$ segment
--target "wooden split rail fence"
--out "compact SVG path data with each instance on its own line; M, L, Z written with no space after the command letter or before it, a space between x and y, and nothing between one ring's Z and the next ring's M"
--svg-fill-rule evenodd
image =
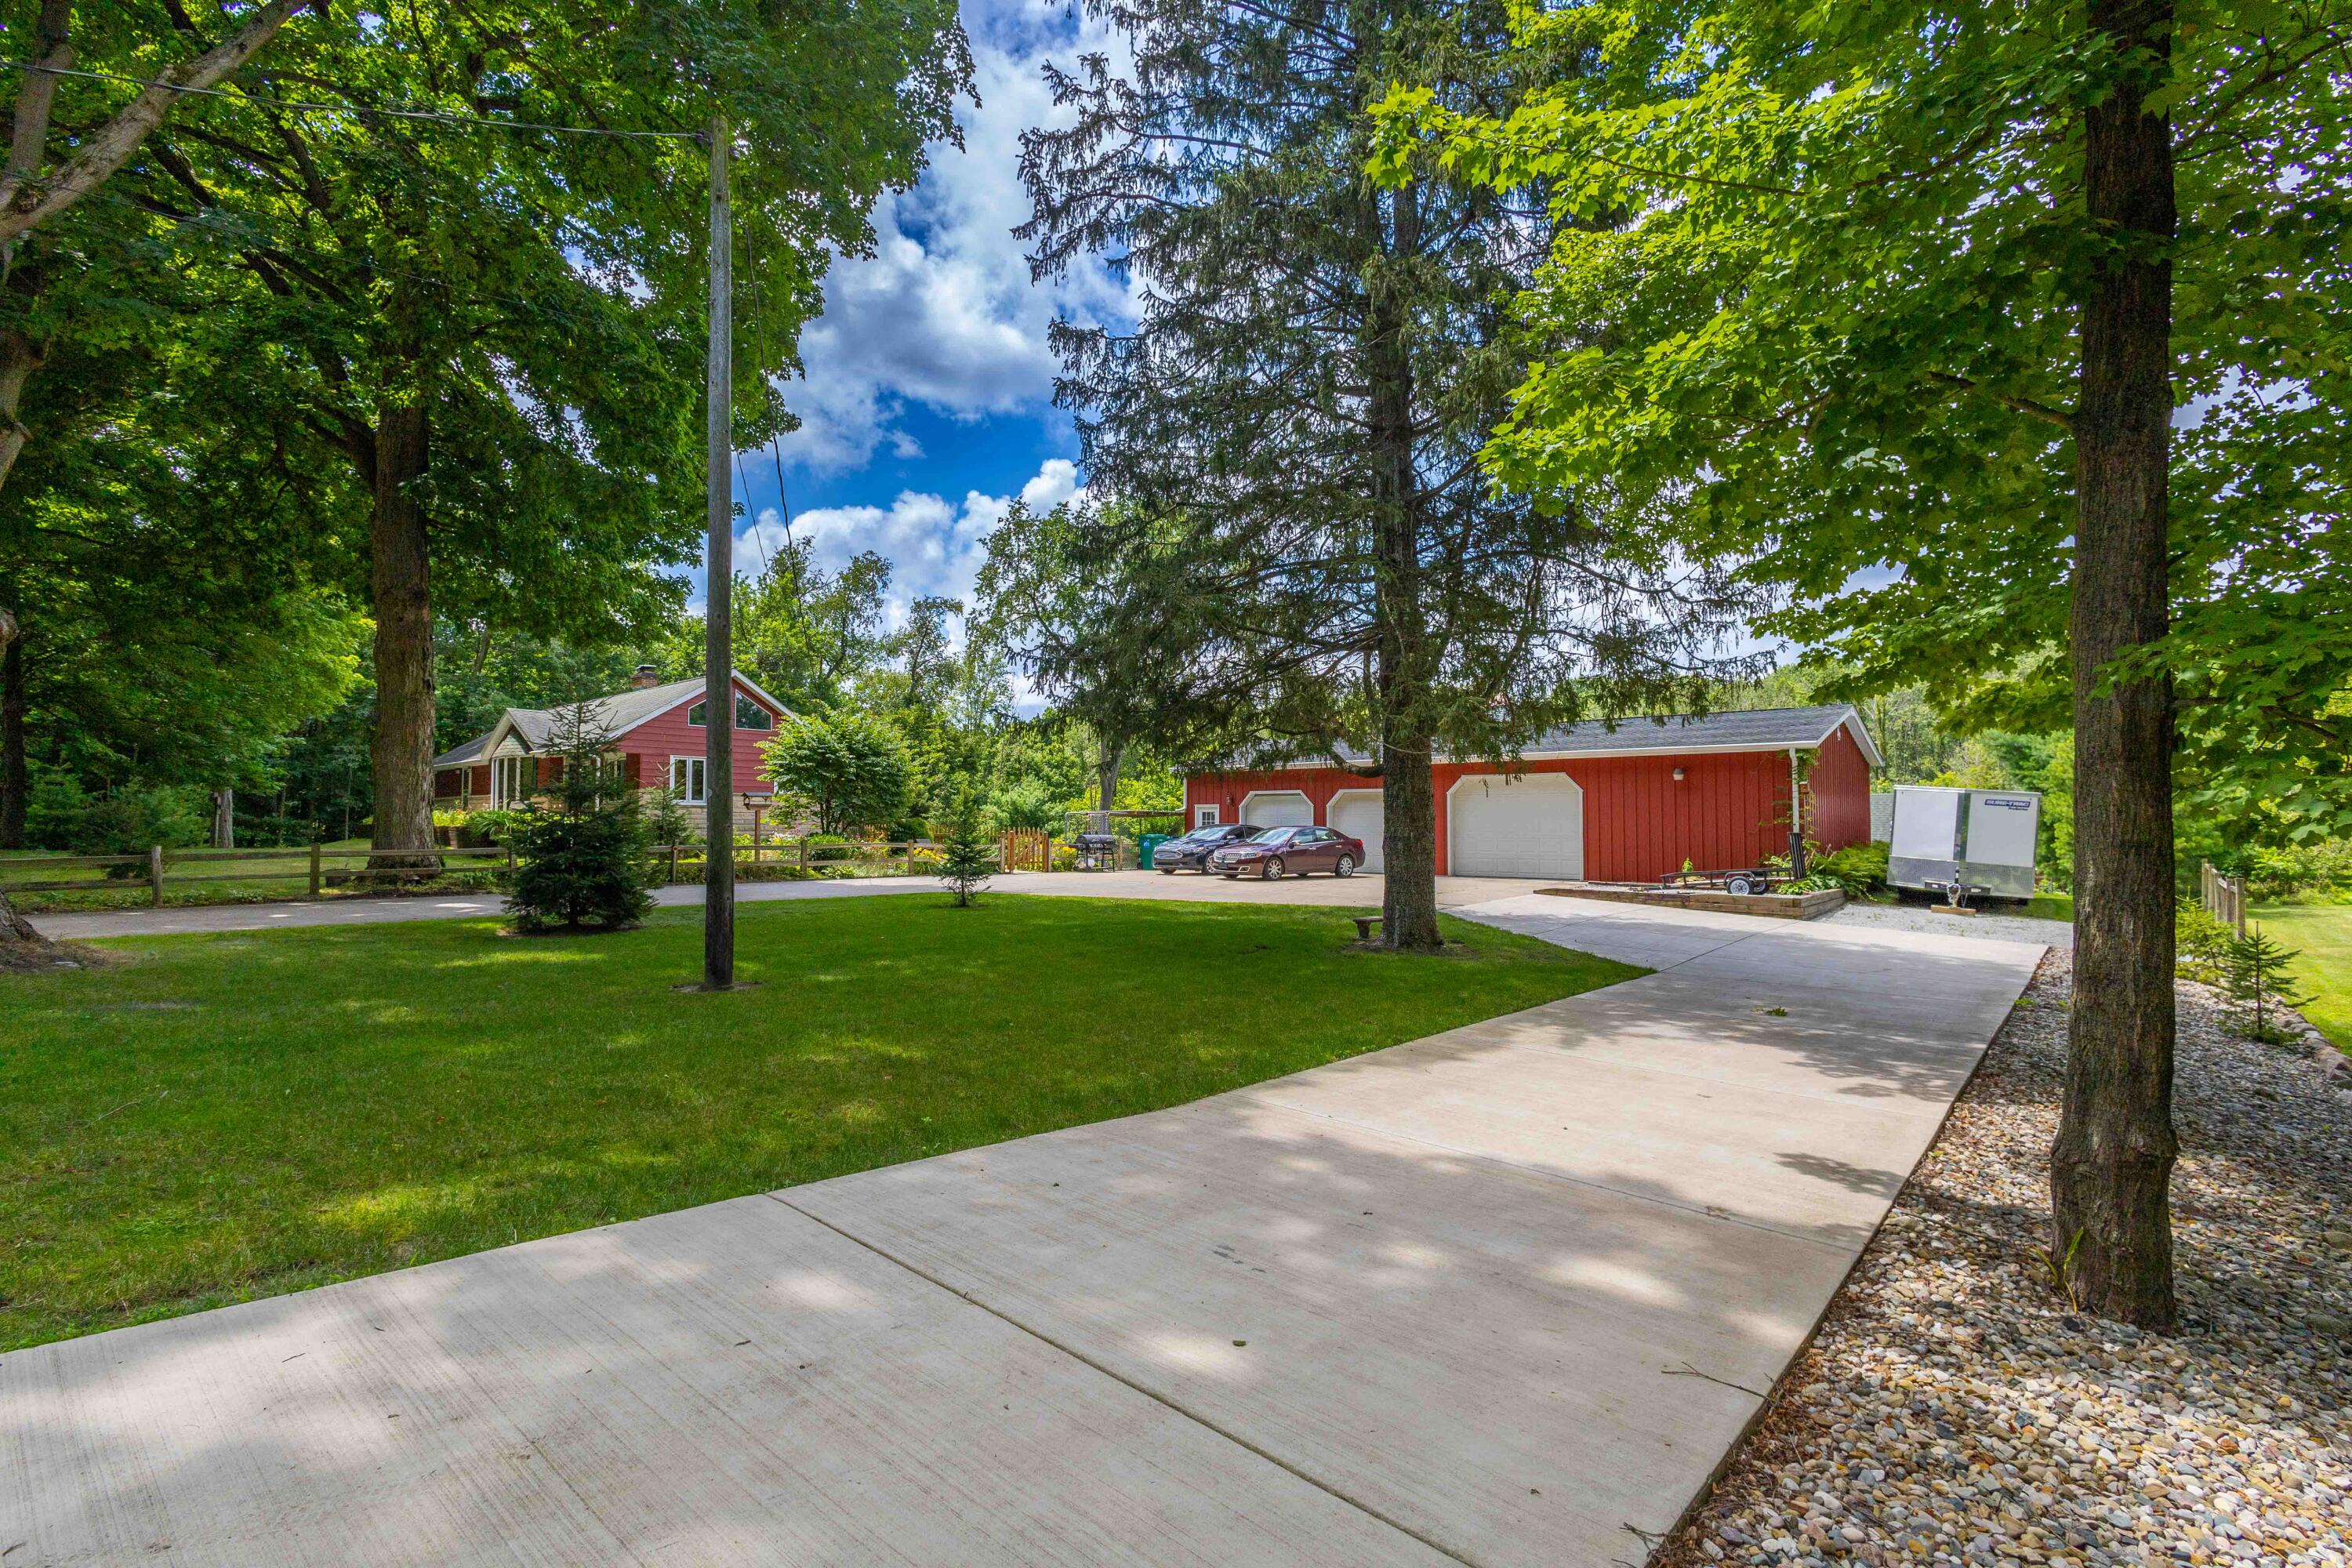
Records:
M26 867L47 869L138 868L148 886L153 905L162 907L166 885L215 882L306 882L310 898L324 896L329 860L372 860L378 852L366 848L331 848L313 845L307 849L285 848L166 850L157 846L141 854L104 856L40 856L0 861L0 874ZM0 875L0 886L12 894L43 891L101 891L122 887L142 879L129 876L45 881L20 881ZM307 869L290 871L232 871L187 874L182 867L298 860L308 855ZM414 851L443 859L492 858L510 868L513 855L506 848L445 848ZM389 880L404 873L387 869L375 875Z
M42 855L0 859L0 888L10 893L120 891L145 882L153 907L163 907L167 886L211 883L297 882L306 884L309 898L323 898L329 884L330 862L371 861L378 853L367 847L334 848L315 845L308 847L169 850L155 846L142 853L117 855ZM919 861L936 862L939 846L929 840L811 844L808 840L771 839L737 845L737 866L752 868L790 865L802 870L834 866L858 870L885 867L887 874L913 875ZM707 849L698 844L657 846L646 851L649 863L665 872L667 883L701 879ZM442 847L413 852L446 862L488 861L490 869L513 869L516 856L505 847ZM16 876L50 870L102 870L123 875L65 879L17 880ZM227 867L238 864L303 862L308 866L299 870L201 870L192 873L186 868ZM338 879L391 883L415 873L389 868L371 874L363 868Z
M2246 934L2247 891L2244 878L2223 875L2208 861L2200 867L2200 902L2218 920L2231 926L2241 938Z

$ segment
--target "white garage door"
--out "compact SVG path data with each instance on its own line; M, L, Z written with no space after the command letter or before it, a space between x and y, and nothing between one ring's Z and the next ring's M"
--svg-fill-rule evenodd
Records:
M1378 873L1382 868L1383 822L1381 793L1376 790L1341 792L1333 796L1327 809L1327 825L1342 834L1360 839L1365 847L1361 869Z
M1257 827L1314 825L1314 814L1310 801L1302 792L1256 792L1245 796L1241 803L1240 822Z
M1580 879L1583 870L1580 788L1564 773L1532 773L1517 777L1470 776L1458 782L1449 795L1451 871L1459 876L1552 877Z

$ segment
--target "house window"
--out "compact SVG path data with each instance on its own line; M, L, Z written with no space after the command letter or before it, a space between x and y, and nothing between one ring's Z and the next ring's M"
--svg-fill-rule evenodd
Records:
M1219 818L1219 808L1213 805L1203 805L1194 807L1194 828L1200 828L1217 825Z
M755 701L740 692L736 694L736 714L735 726L738 730L766 731L772 727L772 715ZM707 727L707 700L689 707L687 722L692 727Z
M695 805L706 805L706 758L699 756L673 756L671 760L671 792L682 804Z
M492 797L494 805L503 806L527 799L531 793L533 759L528 756L508 755L494 759Z

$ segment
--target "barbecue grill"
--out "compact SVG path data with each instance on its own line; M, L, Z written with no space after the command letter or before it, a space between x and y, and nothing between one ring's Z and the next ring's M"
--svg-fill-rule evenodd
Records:
M1106 833L1081 833L1072 838L1071 843L1076 858L1076 868L1083 870L1118 869L1120 863L1121 841L1118 836Z

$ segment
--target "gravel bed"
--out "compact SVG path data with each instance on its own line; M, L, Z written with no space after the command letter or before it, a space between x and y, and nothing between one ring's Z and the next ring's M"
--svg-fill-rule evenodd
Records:
M2167 1339L2071 1311L2037 1251L2046 1237L2046 1153L2055 1131L2071 977L2069 954L2053 952L1766 1413L1709 1498L1653 1558L1661 1568L1724 1563L2352 1564L2352 1095L2323 1078L2302 1052L2265 1047L2229 1033L2211 993L2181 986L2175 1103L2183 1152L2172 1184L2183 1330Z
M1939 915L1925 905L1849 903L1832 914L1822 918L1822 923L1884 926L1897 930L2040 943L2063 950L2072 949L2074 930L2069 922L1988 912L1973 916Z

